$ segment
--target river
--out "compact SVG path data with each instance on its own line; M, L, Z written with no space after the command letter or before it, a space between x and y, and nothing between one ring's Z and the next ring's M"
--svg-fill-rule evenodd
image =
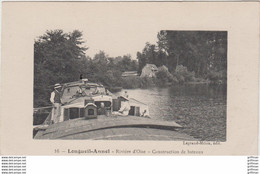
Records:
M126 90L130 98L134 98L148 104L150 113L150 118L160 120L174 121L183 126L184 128L178 131L185 133L203 141L226 141L226 86L222 85L215 86L211 85L203 84L198 84L194 85L181 85L164 88L140 89L131 89L123 90L116 94L123 94Z

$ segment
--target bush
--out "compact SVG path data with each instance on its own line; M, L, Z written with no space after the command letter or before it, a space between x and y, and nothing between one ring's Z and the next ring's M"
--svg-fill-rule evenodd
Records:
M155 78L147 77L143 77L135 76L133 77L126 77L122 78L122 88L128 89L143 88L148 88L153 87L157 85L157 79Z
M109 87L116 87L121 86L121 72L109 70L101 77L99 77L99 79L103 79L102 83ZM104 79L103 77L104 75Z
M177 79L179 82L180 83L188 82L190 81L194 81L195 79L195 74L194 72L190 72L186 69L188 68L182 65L178 65L175 70L174 74L173 74Z
M209 79L211 83L216 84L226 84L227 80L227 72L224 70L220 71L212 71L208 74L207 78Z
M156 73L157 83L158 86L165 86L169 84L170 83L178 83L178 81L176 77L175 77L169 72L167 67L166 66L162 66L158 68L158 72Z
M157 84L156 79L157 78L145 77L140 77L140 83L141 81L140 86L140 88L146 88L153 87Z
M121 79L122 82L121 83L122 87L126 89L131 89L140 88L141 86L141 81L140 77L136 76L137 77L133 76L135 77L125 77Z
M169 82L172 84L178 84L179 82L177 78L175 77L177 76L173 76L171 73L169 76Z
M167 84L169 81L168 73L166 71L158 70L158 72L156 74L157 82L158 86L163 86L167 85Z

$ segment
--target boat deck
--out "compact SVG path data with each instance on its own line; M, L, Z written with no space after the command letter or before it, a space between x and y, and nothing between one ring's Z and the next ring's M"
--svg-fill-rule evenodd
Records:
M48 126L46 129L38 131L34 138L37 139L76 139L83 140L81 139L104 140L104 139L111 140L173 140L177 141L184 140L195 140L194 138L188 135L179 132L176 130L182 128L180 125L173 121L164 121L154 120L149 118L132 116L112 116L108 117L100 115L97 119L88 119L82 118L74 119L62 122Z

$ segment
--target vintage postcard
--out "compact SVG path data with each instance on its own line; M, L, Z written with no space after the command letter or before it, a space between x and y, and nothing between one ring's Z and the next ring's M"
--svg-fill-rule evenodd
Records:
M1 137L0 150L2 155L256 155L258 151L258 118L259 24L259 2L238 3L232 2L2 2L2 9L1 110Z

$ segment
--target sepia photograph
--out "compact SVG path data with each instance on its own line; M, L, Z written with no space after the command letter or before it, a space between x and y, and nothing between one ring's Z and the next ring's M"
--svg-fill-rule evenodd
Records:
M177 156L238 155L254 155L258 153L259 101L259 12L258 3L208 2L3 2L2 22L1 99L0 142L1 154L14 155L91 156L122 156L126 155L135 156Z
M154 42L145 41L141 37L134 42L145 43L140 51L133 48L120 48L125 54L110 56L104 49L96 47L92 48L84 34L84 30L74 30L70 32L65 32L61 29L48 30L35 39L34 46L34 126L33 139L82 139L105 140L158 140L181 141L185 140L194 141L226 141L227 56L227 31L185 31L161 30L154 34ZM126 42L132 38L118 36L114 33L115 40L121 43ZM110 42L112 41L97 38L97 42ZM108 45L107 50L118 49ZM111 32L101 35L105 38ZM126 35L128 31L121 31ZM93 50L99 50L95 54Z

